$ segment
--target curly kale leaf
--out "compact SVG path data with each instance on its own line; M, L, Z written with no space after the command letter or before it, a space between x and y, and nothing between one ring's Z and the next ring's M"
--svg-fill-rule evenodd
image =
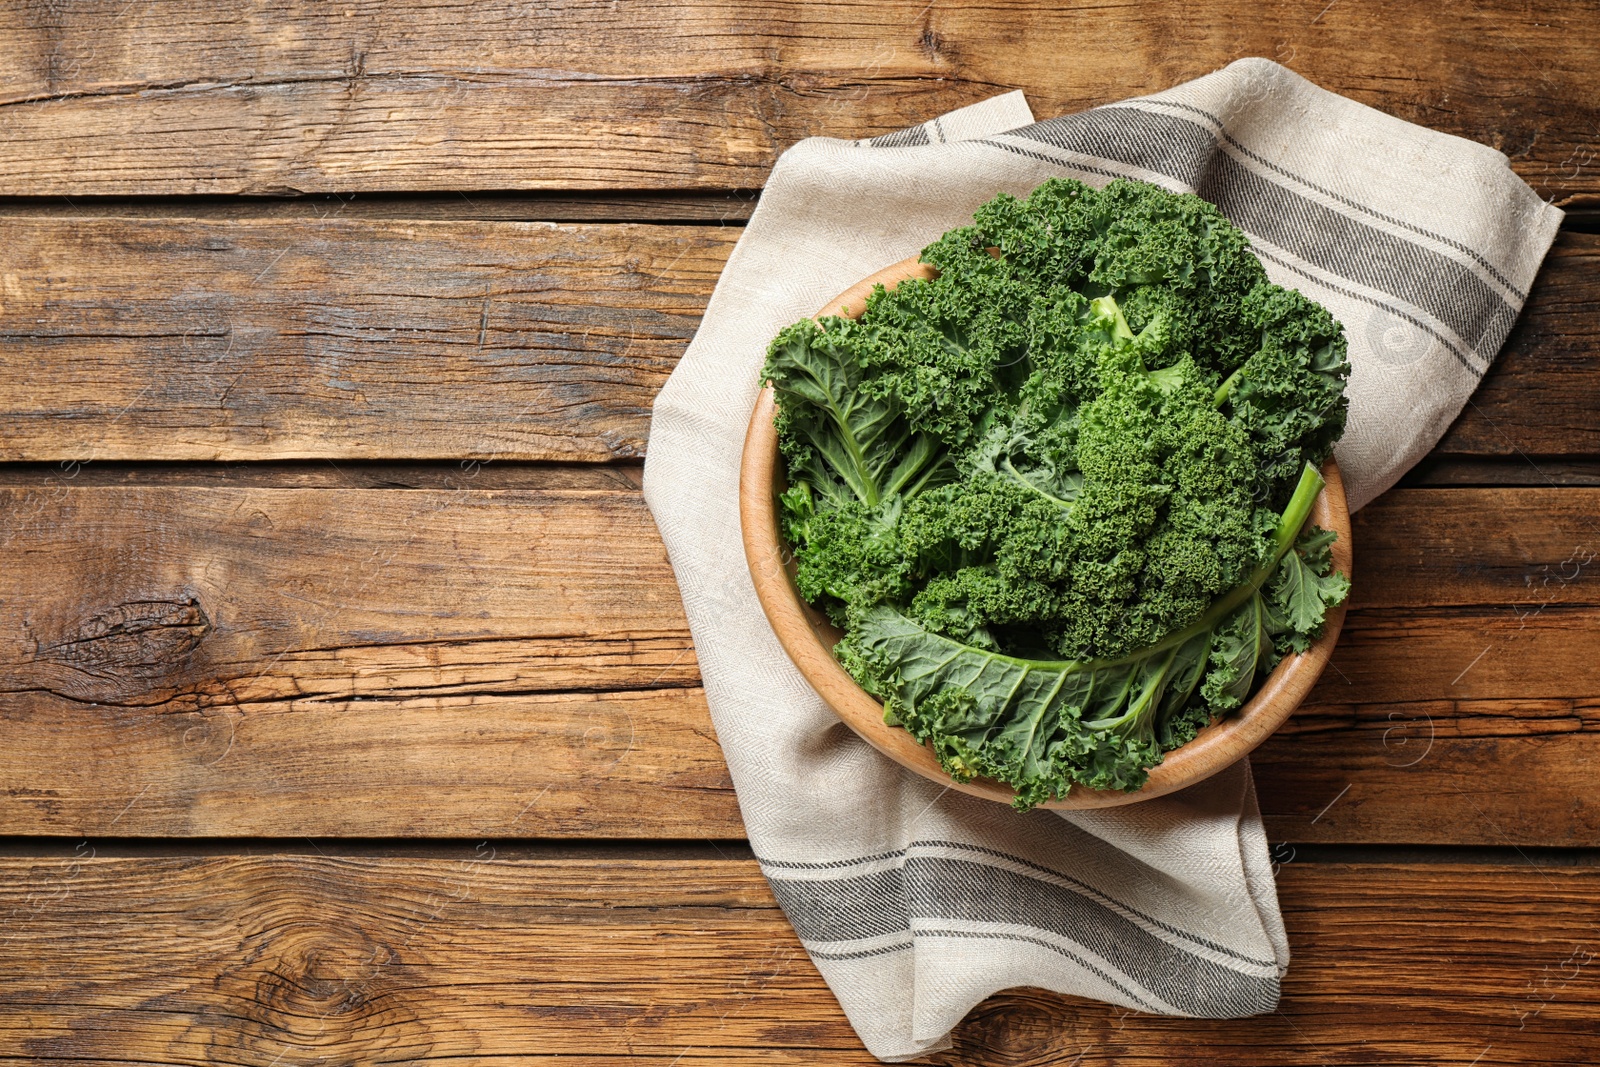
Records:
M805 483L837 505L852 497L871 508L902 494L912 494L945 473L945 456L933 438L910 427L893 397L877 395L863 388L863 367L853 342L862 331L854 320L832 316L819 323L799 322L781 331L770 347L765 372L778 397L780 444L791 465L791 484Z
M1160 319L1173 357L1186 352L1215 382L1235 369L1255 350L1254 327L1247 322L1245 300L1252 291L1269 283L1246 238L1211 204L1192 194L1174 194L1143 182L1115 181L1098 191L1075 181L1054 179L1041 184L1024 201L1003 193L977 210L973 226L952 231L924 251L923 260L960 279L1006 271L1041 294L1056 288L1077 291L1090 298L1110 294L1122 305L1135 332ZM996 268L984 253L995 248L1006 266Z
M867 613L849 634L842 658L882 697L895 718L920 740L931 741L942 765L959 781L982 775L1015 785L1019 810L1066 793L1074 781L1102 789L1137 789L1160 756L1162 728L1191 695L1203 671L1211 635L1207 632L1157 652L1106 664L1025 660L935 634L888 607Z
M1350 372L1346 341L1340 324L1323 308L1296 291L1266 286L1250 295L1245 306L1247 320L1260 332L1260 346L1218 389L1235 422L1250 434L1263 461L1263 472L1270 481L1282 482L1307 462L1319 464L1327 458L1343 431L1348 410L1345 386Z
M1322 633L1328 608L1343 602L1350 589L1349 578L1333 571L1329 549L1335 538L1333 532L1312 526L1296 545L1296 550L1286 555L1271 585L1272 610L1282 621L1287 644L1294 652L1305 652Z
M908 729L931 742L954 774L989 774L1014 786L1024 807L1079 782L1132 789L1165 752L1245 700L1282 655L1308 648L1349 585L1331 570L1325 533L1296 536L1283 522L1309 508L1315 474L1344 427L1348 365L1341 326L1309 298L1270 283L1244 236L1210 203L1139 182L1115 181L1100 190L1056 178L1021 199L1001 194L922 252L938 275L873 291L858 321L832 317L786 327L770 347L765 375L778 393L780 439L791 486L782 498L783 528L795 550L798 589L847 631L838 656ZM1021 687L1007 697L988 682L1002 677Z
M884 701L888 715L935 751L945 769L961 782L982 775L1013 785L1019 810L1064 794L1074 782L1098 789L1138 789L1164 751L1188 741L1214 715L1237 707L1278 658L1273 638L1296 627L1283 621L1263 590L1284 559L1307 565L1292 547L1323 481L1309 466L1275 530L1270 556L1191 625L1141 650L1110 660L1042 660L1005 654L984 629L962 638L939 633L885 604L857 614L836 653L863 686ZM1312 554L1327 544L1323 531L1314 531L1300 542ZM1336 585L1317 586L1324 609L1343 595Z

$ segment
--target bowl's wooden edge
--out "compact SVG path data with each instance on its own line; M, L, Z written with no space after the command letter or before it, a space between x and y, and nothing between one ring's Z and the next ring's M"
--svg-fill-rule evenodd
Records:
M742 457L740 507L742 534L746 556L761 607L785 651L818 694L852 729L885 755L921 773L923 761L930 761L941 776L947 778L930 751L904 730L890 727L882 721L883 709L876 699L864 691L834 657L829 643L820 632L813 610L799 595L787 573L788 551L778 525L774 470L778 455L774 421L776 406L772 390L764 387L751 420Z
M929 747L919 743L905 730L884 723L882 705L858 685L832 654L825 621L800 597L788 572L788 550L778 525L777 488L783 477L774 421L777 410L772 388L763 386L752 413L741 458L740 515L743 546L759 602L781 645L823 700L861 737L901 765L954 790L1009 804L1015 793L1002 783L980 778L963 784L950 779ZM1075 785L1066 797L1039 806L1052 809L1077 810L1117 806L1162 796L1213 775L1245 756L1283 724L1309 692L1328 663L1343 624L1345 606L1330 611L1323 634L1306 653L1285 657L1241 710L1210 725L1151 770L1146 786L1133 792L1099 791ZM1351 531L1342 478L1332 458L1321 469L1327 484L1315 503L1311 521L1338 534L1331 551L1336 569L1349 577L1353 574ZM880 283L890 288L909 277L934 277L933 269L912 257L861 280L824 306L816 317L833 314L858 317L871 290Z
M938 272L932 266L921 263L917 255L893 264L865 278L851 286L825 305L813 318L835 315L857 319L864 310L866 301L875 287L881 284L890 290L900 282L914 278L927 280L935 277Z

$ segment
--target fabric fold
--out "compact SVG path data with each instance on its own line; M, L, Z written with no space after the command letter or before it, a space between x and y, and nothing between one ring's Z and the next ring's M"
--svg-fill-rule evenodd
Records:
M1243 762L1179 794L1111 810L1020 815L904 772L846 729L794 670L762 614L743 558L737 509L739 456L769 339L859 278L915 253L1000 191L1023 195L1050 176L1070 176L1097 186L1124 175L1212 199L1249 235L1271 278L1321 301L1345 324L1353 367L1349 426L1337 452L1354 508L1386 489L1440 438L1503 343L1561 220L1492 149L1399 121L1323 90L1273 63L1252 58L1165 92L1036 123L1020 93L1008 93L898 132L862 141L811 138L783 153L713 294L700 330L655 403L644 488L680 585L714 721L754 850L782 908L869 1050L883 1060L904 1060L949 1046L949 1029L989 994L1023 984L1176 1016L1231 1017L1273 1010L1290 956L1248 765Z

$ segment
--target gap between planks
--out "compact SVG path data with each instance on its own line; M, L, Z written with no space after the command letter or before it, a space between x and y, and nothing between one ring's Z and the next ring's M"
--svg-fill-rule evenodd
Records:
M345 218L402 221L567 221L672 224L724 223L743 226L760 203L760 188L693 191L605 190L554 192L504 190L428 193L353 192L291 196L173 195L129 196L0 196L0 218L195 218L225 220L292 218L322 219L334 214ZM1589 206L1586 199L1566 209L1561 230L1579 233L1600 233L1600 205Z
M289 837L285 836L128 838L93 834L89 835L0 835L0 859L34 858L44 860L82 856L86 842L101 858L176 857L280 857L452 859L492 846L498 859L523 861L576 861L632 860L651 861L750 862L756 857L747 839L557 839L489 837L461 838L364 837ZM1497 846L1356 844L1287 840L1272 845L1279 863L1288 861L1282 850L1293 848L1292 862L1308 864L1451 865L1489 867L1576 868L1600 867L1600 846L1562 847L1509 845Z

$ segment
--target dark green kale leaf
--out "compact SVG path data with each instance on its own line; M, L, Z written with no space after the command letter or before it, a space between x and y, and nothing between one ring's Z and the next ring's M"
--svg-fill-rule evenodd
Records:
M1271 587L1271 609L1284 625L1284 640L1294 652L1305 652L1322 633L1328 608L1343 602L1350 589L1349 578L1333 571L1329 549L1336 536L1331 532L1313 526L1297 544L1295 551L1287 554L1273 579Z
M1349 408L1344 388L1349 375L1347 343L1340 325L1326 310L1297 291L1264 286L1251 294L1244 307L1248 322L1260 332L1259 348L1218 388L1235 422L1250 434L1263 461L1263 473L1272 481L1282 482L1305 463L1321 464L1330 454L1342 433Z
M1190 739L1214 714L1237 706L1277 660L1272 637L1284 628L1261 591L1283 558L1299 557L1291 548L1323 483L1314 468L1307 467L1288 508L1278 521L1267 558L1191 625L1139 650L1111 660L1043 660L1007 655L985 631L980 639L946 636L882 603L856 615L835 653L863 686L883 701L888 715L922 741L931 743L943 766L960 782L981 775L1014 785L1020 810L1062 794L1075 782L1099 789L1137 789L1163 752ZM1191 705L1197 695L1204 700L1205 713Z
M900 494L911 494L946 473L946 458L933 437L914 429L903 416L894 396L877 395L863 387L863 367L853 344L864 330L857 321L833 316L817 324L809 320L786 327L772 343L764 375L778 395L780 446L791 464L791 484L806 484L837 505L853 497L872 509Z
M938 276L871 293L860 318L795 323L773 341L764 375L779 395L779 434L791 484L782 501L784 531L796 551L798 589L847 631L836 652L891 717L931 744L954 775L988 775L1015 787L1021 807L1064 793L1072 783L1134 789L1163 754L1244 701L1283 655L1310 647L1349 584L1332 571L1324 532L1294 539L1320 483L1312 467L1326 459L1344 426L1348 366L1342 329L1320 305L1268 281L1246 238L1210 203L1139 182L1115 181L1100 191L1070 180L1049 180L1024 199L1000 195L923 251Z

